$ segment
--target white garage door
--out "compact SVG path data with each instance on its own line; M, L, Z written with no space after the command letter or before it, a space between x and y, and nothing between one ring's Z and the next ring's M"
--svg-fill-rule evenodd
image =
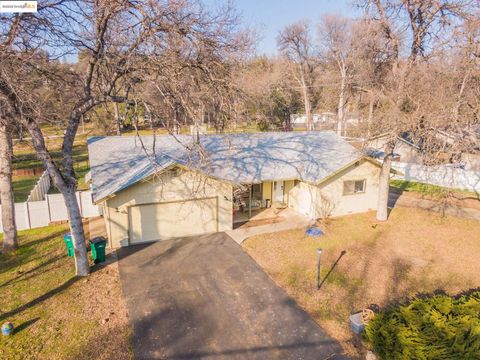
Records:
M185 200L180 202L158 203L134 206L130 208L130 244L187 236L216 232L218 220L217 198L209 198L207 199L199 199Z

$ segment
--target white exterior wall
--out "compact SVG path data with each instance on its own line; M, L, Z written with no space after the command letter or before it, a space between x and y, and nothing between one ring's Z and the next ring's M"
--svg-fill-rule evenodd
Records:
M327 181L319 185L314 185L303 182L299 182L289 193L289 206L299 212L312 218L319 218L327 216L339 216L375 210L377 209L380 167L377 166L365 160L358 162L358 166L354 165L343 171ZM349 195L343 195L343 182L349 180L362 180L366 178L366 188L364 193Z
M115 248L129 245L129 231L130 227L129 208L134 205L170 202L192 199L217 198L218 210L218 231L232 230L233 220L232 185L209 178L194 172L181 171L168 171L149 180L136 184L131 187L120 192L104 203L104 216L109 237L110 246ZM196 226L194 218L190 226ZM170 227L176 224L169 224Z

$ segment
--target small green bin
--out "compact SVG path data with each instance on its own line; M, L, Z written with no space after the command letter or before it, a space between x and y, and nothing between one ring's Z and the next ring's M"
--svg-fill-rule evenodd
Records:
M105 238L101 237L97 237L89 241L91 242L90 243L91 251L93 261L96 263L100 262L104 262L105 260L106 241Z
M70 257L73 257L74 255L74 247L71 234L69 233L68 233L64 235L63 239L65 243L67 251L67 255Z

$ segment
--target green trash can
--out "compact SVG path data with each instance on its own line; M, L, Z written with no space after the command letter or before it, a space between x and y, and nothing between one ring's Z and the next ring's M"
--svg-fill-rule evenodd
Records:
M91 242L90 243L91 251L93 261L96 263L100 262L104 262L105 260L106 240L102 237L97 237L89 241Z
M63 239L65 243L67 251L67 255L70 257L73 257L74 255L74 247L71 234L69 233L68 233L64 235Z

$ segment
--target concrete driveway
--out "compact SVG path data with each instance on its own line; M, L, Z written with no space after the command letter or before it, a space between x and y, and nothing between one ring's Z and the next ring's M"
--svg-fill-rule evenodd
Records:
M318 325L286 295L232 239L222 232L212 235L166 241L123 248L118 251L121 282L134 332L133 339L133 348L136 359L340 359L345 359L338 344L326 335Z

